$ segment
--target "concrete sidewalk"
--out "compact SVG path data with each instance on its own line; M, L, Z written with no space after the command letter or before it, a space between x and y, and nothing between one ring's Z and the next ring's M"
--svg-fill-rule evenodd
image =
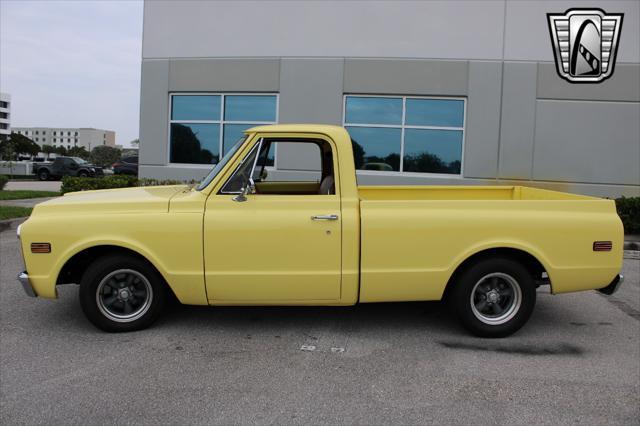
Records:
M57 181L17 180L10 180L5 186L4 190L26 190L49 191L60 191L61 185L61 181Z
M33 207L37 204L53 199L58 197L45 197L43 198L22 199L12 200L0 200L0 206L7 206L28 207Z

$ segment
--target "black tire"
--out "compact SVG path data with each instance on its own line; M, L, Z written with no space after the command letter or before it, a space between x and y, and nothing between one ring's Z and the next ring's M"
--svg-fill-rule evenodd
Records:
M42 169L38 171L38 179L41 181L48 181L50 178L50 174L48 170L46 169Z
M454 282L449 301L455 313L465 328L477 336L497 338L509 336L521 328L531 316L536 302L536 290L533 277L523 265L514 260L507 258L491 258L479 261L462 271Z
M158 318L164 307L166 300L166 288L163 278L148 262L132 256L122 255L108 255L97 259L87 268L81 279L79 295L80 303L85 316L97 327L107 332L123 332L140 330L148 327Z
M78 177L80 177L84 178L89 177L89 174L85 171L81 171L78 173Z

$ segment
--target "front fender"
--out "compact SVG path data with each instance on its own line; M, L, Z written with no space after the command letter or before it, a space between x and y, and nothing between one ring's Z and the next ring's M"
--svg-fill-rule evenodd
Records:
M130 214L109 214L75 217L75 221L60 215L50 215L30 219L23 225L22 242L26 266L36 292L40 297L55 298L57 278L66 263L75 255L90 248L101 246L110 246L121 247L135 252L147 259L160 273L181 302L187 304L208 304L204 281L202 253L202 215L185 213L176 215L166 213ZM52 251L48 254L32 254L29 249L31 242L51 242Z

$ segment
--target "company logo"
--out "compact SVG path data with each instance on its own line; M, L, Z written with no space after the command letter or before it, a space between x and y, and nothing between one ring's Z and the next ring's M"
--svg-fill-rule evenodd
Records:
M614 69L619 38L624 14L607 14L601 9L569 9L563 14L547 14L549 29L554 52L557 71L560 77L572 83L597 83L603 81L612 76Z

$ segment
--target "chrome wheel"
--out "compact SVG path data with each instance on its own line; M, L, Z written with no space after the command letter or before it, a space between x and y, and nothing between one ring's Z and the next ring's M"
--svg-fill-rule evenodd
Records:
M96 291L96 300L98 308L105 317L117 322L131 322L141 317L149 310L153 297L153 292L152 287L148 279L140 273L131 269L120 269L107 274L100 282Z
M474 286L471 292L470 300L472 311L476 318L482 322L489 325L498 325L506 323L514 317L519 310L522 303L522 291L517 281L510 275L503 273L495 272L482 277Z

